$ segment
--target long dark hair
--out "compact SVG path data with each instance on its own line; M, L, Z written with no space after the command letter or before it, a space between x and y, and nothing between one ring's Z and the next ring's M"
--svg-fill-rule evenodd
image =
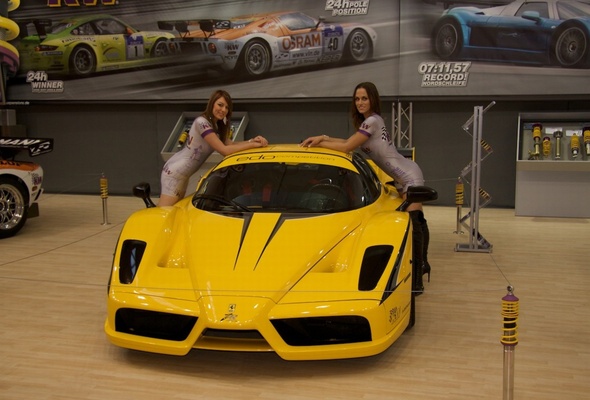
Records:
M358 130L362 123L365 119L365 116L359 112L356 107L355 100L356 93L358 89L362 88L366 90L370 103L371 111L376 114L381 115L381 105L379 93L375 85L371 82L361 82L355 87L352 98L352 102L350 111L354 128Z
M228 112L225 121L221 120L217 122L216 126L213 126L214 129L219 136L220 140L225 143L225 141L229 134L231 123L231 119L233 107L233 102L231 97L227 91L221 90L215 90L211 95L209 100L205 111L202 115L210 121L213 122L213 109L216 101L220 98L224 98L228 105Z

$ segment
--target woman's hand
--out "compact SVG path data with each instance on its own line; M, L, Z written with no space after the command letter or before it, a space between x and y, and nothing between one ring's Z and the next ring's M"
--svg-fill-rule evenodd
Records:
M319 136L315 136L309 137L301 142L300 145L302 147L314 147L318 145L320 143L328 138L329 137L325 135L321 135Z
M255 147L264 147L268 145L268 140L262 136L257 136L253 138L248 140L249 143L255 143L259 145Z

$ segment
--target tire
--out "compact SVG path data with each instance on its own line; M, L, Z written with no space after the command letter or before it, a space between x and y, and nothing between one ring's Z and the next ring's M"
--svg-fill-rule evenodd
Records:
M27 219L28 209L28 191L24 184L11 177L0 177L0 239L14 236L24 225Z
M433 32L432 39L432 45L433 53L443 60L456 60L463 47L463 39L461 29L459 23L454 20L448 19L442 21L437 24Z
M93 52L89 47L85 46L77 46L72 52L70 56L69 67L70 65L70 74L79 77L84 77L88 76L92 74L96 71L96 67L97 63L95 54Z
M559 29L555 37L552 48L552 55L554 63L562 67L569 68L583 68L588 66L589 39L588 30L576 24L574 25L569 25Z
M270 70L271 64L271 57L270 50L266 43L260 40L252 40L246 44L238 62L242 69L243 73L251 77L260 77L266 74Z
M345 49L345 61L350 62L357 63L365 61L372 56L372 43L370 38L366 31L359 29L357 29L351 32L346 42Z
M162 39L158 39L154 45L151 52L151 57L153 58L157 58L164 57L170 55L170 51L168 47L168 45L166 41Z

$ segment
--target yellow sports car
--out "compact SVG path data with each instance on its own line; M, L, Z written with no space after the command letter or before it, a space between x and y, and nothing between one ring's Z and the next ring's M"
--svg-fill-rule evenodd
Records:
M273 351L286 360L333 359L369 356L385 351L415 320L414 296L412 290L412 229L408 213L404 211L409 203L434 200L437 192L427 187L414 187L404 202L393 187L359 154L349 154L318 148L303 148L297 145L280 145L245 151L227 156L200 181L196 192L172 207L154 207L149 197L149 184L140 184L133 191L145 201L147 208L131 215L123 228L116 247L108 291L105 331L111 342L125 348L183 356L193 348L232 351Z

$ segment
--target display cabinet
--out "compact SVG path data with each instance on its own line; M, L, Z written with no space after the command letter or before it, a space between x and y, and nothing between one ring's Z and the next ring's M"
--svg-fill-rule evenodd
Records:
M549 113L523 113L519 115L519 127L517 147L515 209L516 215L525 216L569 217L590 218L590 208L587 200L590 196L590 112L551 112Z
M194 121L203 112L183 112L171 132L161 152L161 155L164 161L167 161L171 156L182 148L184 144L189 131ZM231 124L232 140L237 141L244 141L244 134L249 120L247 112L232 112ZM214 152L207 161L208 164L221 162L222 157L219 153Z

